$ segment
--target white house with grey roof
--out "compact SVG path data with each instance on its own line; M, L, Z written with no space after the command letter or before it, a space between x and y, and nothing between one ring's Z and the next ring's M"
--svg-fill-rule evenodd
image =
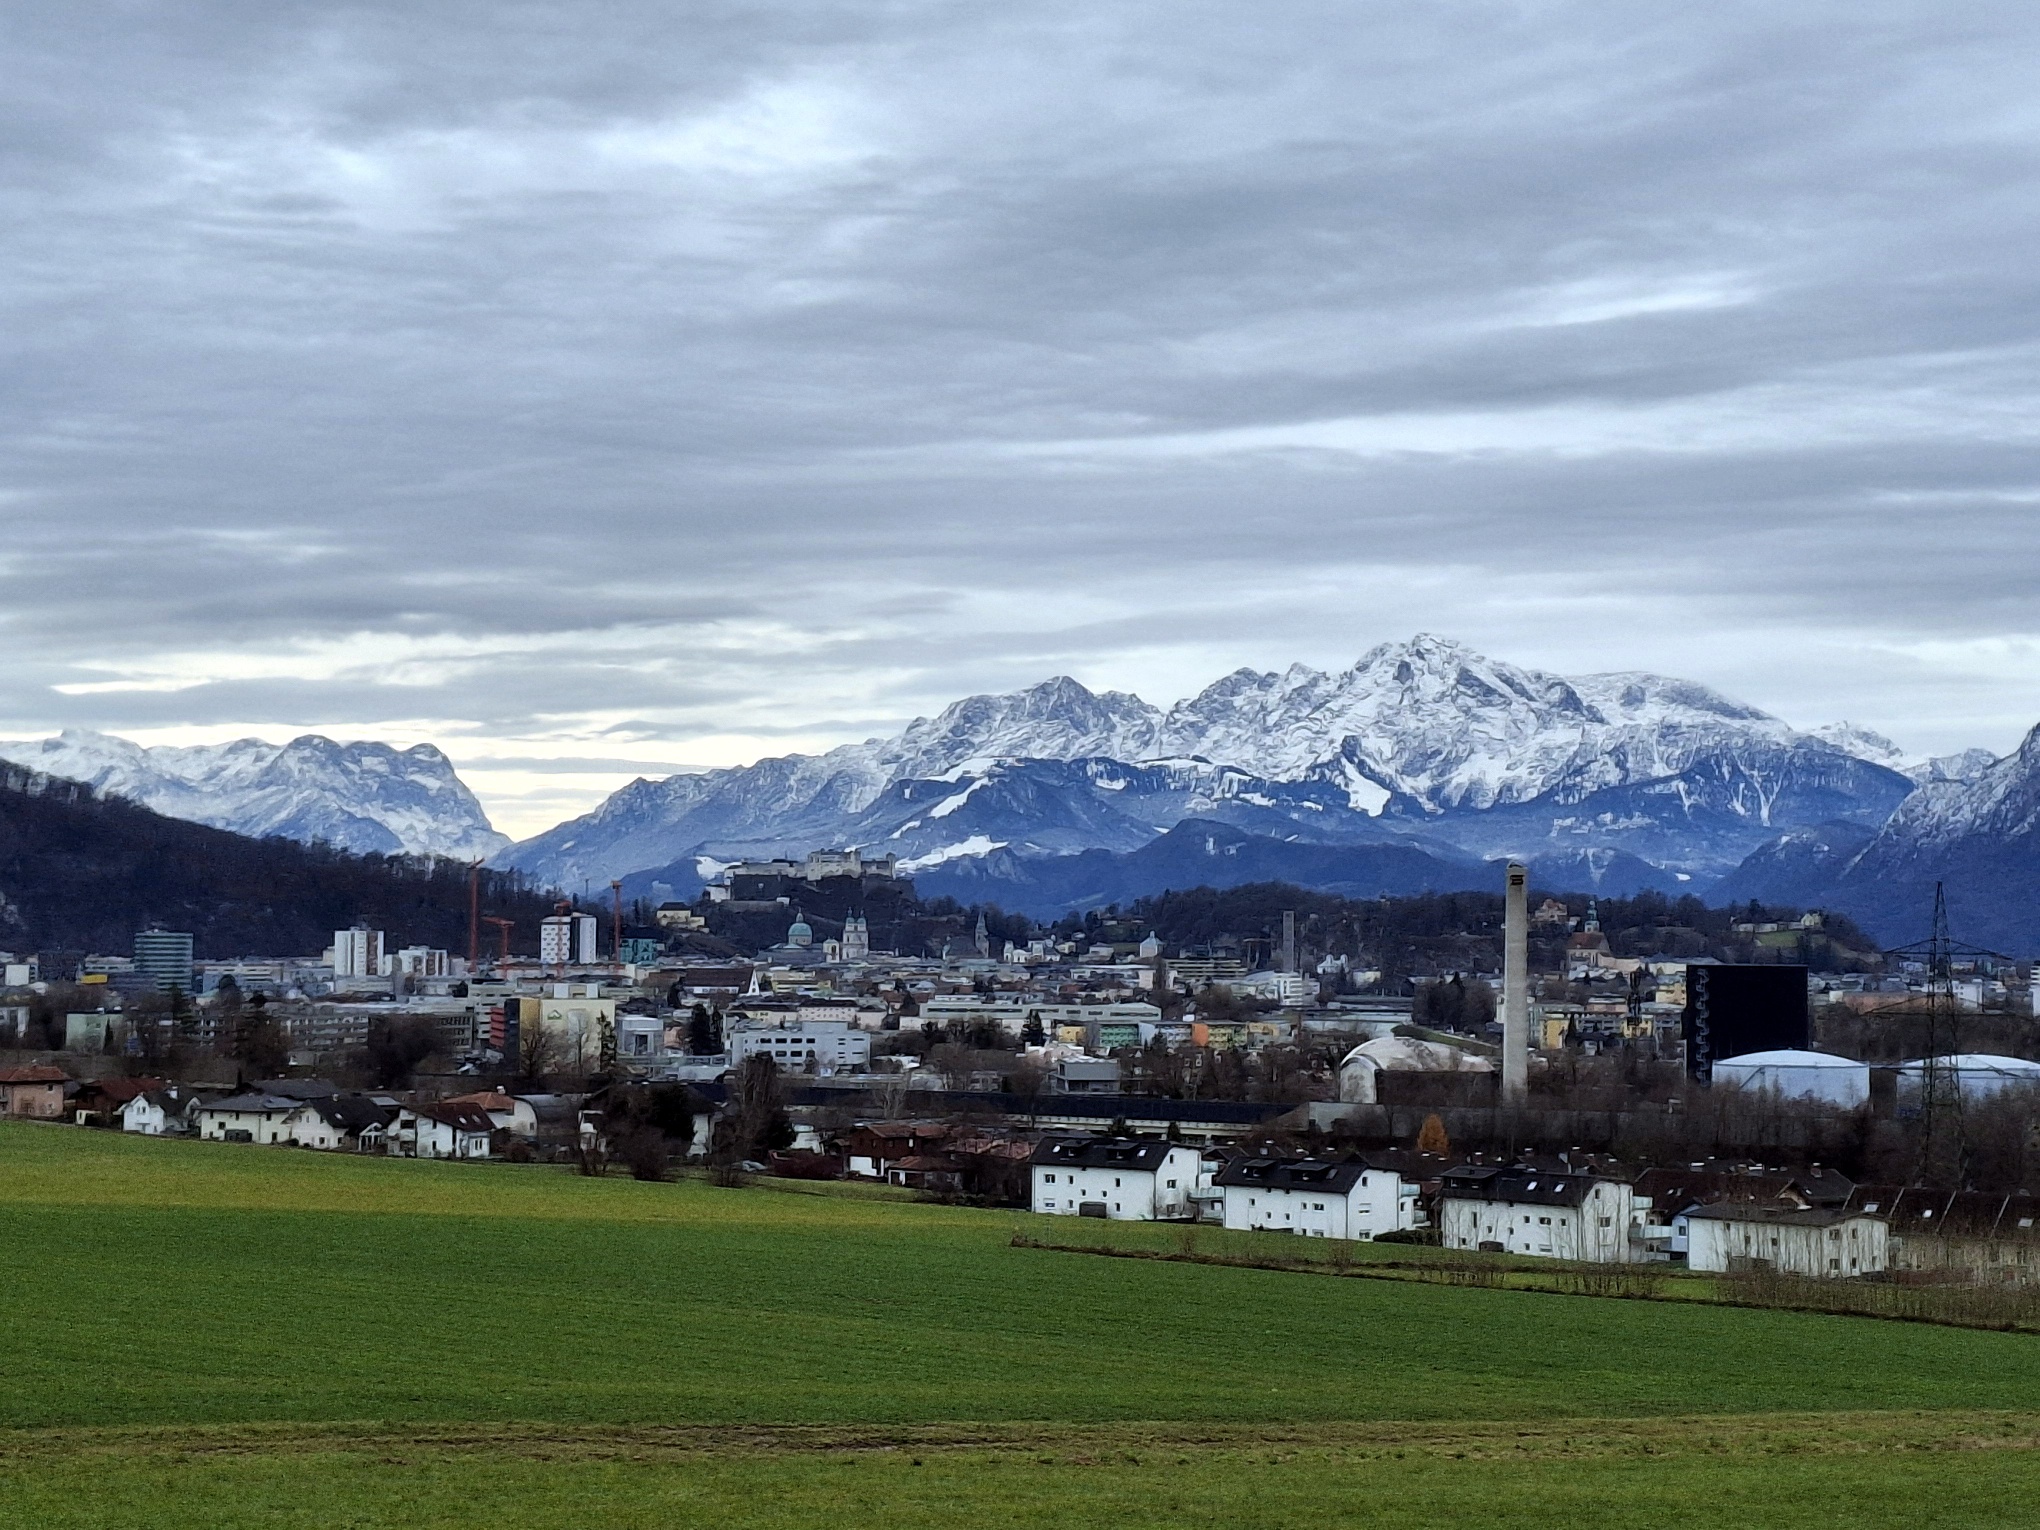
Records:
M1689 1269L1712 1273L1766 1266L1783 1273L1823 1279L1845 1279L1881 1273L1887 1269L1889 1223L1881 1216L1840 1207L1799 1205L1783 1199L1770 1201L1722 1201L1694 1208L1687 1213Z
M1582 1172L1554 1172L1518 1167L1465 1165L1443 1175L1438 1207L1442 1247L1596 1263L1636 1262L1650 1256L1642 1235L1648 1203L1639 1203L1629 1184Z
M1090 1216L1113 1220L1179 1220L1194 1216L1192 1196L1197 1187L1203 1157L1197 1148L1159 1139L1098 1137L1050 1137L1038 1144L1031 1159L1032 1209L1041 1214Z
M1230 1230L1269 1230L1315 1237L1368 1240L1382 1233L1423 1226L1419 1185L1390 1167L1359 1159L1340 1161L1262 1157L1237 1158L1221 1167L1212 1183L1220 1192L1223 1225Z
M289 1136L284 1122L302 1107L304 1101L269 1093L245 1093L214 1100L200 1107L197 1113L198 1135L206 1140L261 1143L267 1144L287 1142Z

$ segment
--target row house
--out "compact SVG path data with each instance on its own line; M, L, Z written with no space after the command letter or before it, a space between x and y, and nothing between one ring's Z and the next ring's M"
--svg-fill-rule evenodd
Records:
M1101 1137L1086 1138L1050 1137L1037 1145L1032 1157L1031 1207L1036 1213L1096 1217L1111 1220L1188 1220L1195 1216L1193 1196L1198 1187L1203 1157L1197 1148L1158 1139Z
M1406 1178L1393 1167L1359 1158L1344 1161L1247 1156L1227 1162L1214 1177L1223 1225L1230 1230L1271 1230L1324 1238L1367 1240L1386 1232L1407 1230L1425 1225L1420 1183Z
M1442 1247L1597 1263L1622 1263L1650 1257L1644 1238L1646 1206L1638 1202L1630 1184L1591 1173L1512 1166L1464 1165L1443 1174L1439 1196L1440 1239Z

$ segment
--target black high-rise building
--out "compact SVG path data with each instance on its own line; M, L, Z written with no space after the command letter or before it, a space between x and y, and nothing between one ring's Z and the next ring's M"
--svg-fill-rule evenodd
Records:
M1715 1062L1759 1051L1808 1048L1812 1041L1806 969L1803 965L1722 965L1688 965L1683 1023L1686 1068L1691 1077L1708 1083Z

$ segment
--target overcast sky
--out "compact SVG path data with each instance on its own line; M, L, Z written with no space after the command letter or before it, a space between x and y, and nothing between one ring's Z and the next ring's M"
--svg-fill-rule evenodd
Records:
M2011 746L2040 716L2040 14L2029 4L947 4L65 3L0 13L10 83L0 98L0 735L86 726L178 743L305 731L442 744L512 833L537 830L642 769L735 761L887 731L962 694L1067 673L1166 703L1236 666L1333 665L1421 629L1560 672L1646 667L1703 680L1806 726L1847 716L1918 751Z

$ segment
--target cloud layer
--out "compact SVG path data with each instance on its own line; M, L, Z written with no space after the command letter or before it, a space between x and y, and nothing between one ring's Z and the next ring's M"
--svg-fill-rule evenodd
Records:
M217 4L18 6L0 24L16 82L1 104L0 733L79 725L177 739L305 730L440 741L514 832L537 828L632 770L722 762L879 731L965 692L1066 672L1167 700L1238 664L1335 663L1422 626L1552 669L1651 667L1694 676L1807 724L1846 714L1920 749L2009 744L2040 715L2040 265L2040 113L2029 84L2039 25L2028 7L1484 5L1078 5Z

